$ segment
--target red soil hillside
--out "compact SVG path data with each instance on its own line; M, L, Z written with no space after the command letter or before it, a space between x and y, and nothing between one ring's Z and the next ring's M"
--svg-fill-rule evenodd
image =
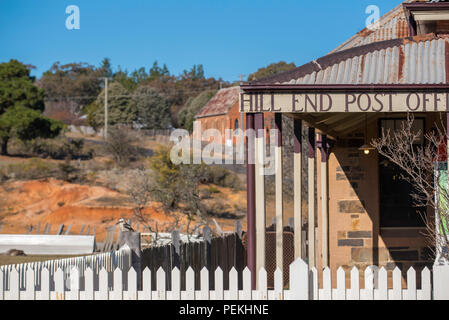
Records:
M127 196L104 187L73 184L53 179L46 180L20 181L13 181L5 183L0 187L0 223L3 227L0 233L17 234L24 234L31 225L35 227L41 223L41 233L46 222L51 224L51 234L55 234L60 224L64 224L66 229L72 223L71 234L79 234L83 225L90 226L90 230L95 227L98 241L103 241L106 234L106 228L115 224L121 216L126 219L133 218L132 207ZM147 209L145 213L153 219L160 225L172 221L163 211L158 209L158 203ZM233 230L233 220L225 219L216 219L224 230ZM243 198L245 192L239 192L238 195L220 188L222 192L220 197L233 198Z
M82 225L86 225L96 228L98 241L102 241L106 232L106 228L114 224L121 217L128 219L132 217L132 208L127 202L127 198L119 193L103 187L89 186L72 184L53 179L36 181L17 181L4 184L0 189L0 222L3 226L2 233L25 233L31 225L36 226L41 222L41 232L46 222L52 225L51 233L55 233L59 225L63 224L67 227L72 223L71 234L77 234L81 229ZM161 221L168 221L164 214L159 212L153 208L149 208L147 213L154 219Z

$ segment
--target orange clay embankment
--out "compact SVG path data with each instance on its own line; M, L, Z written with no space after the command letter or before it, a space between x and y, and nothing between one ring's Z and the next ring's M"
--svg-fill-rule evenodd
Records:
M104 187L73 184L53 179L46 180L20 181L5 182L0 188L0 223L2 227L1 234L24 234L32 225L35 229L40 222L40 232L42 232L46 223L51 224L50 234L55 234L60 224L64 224L66 229L71 224L70 234L78 234L83 226L89 226L92 234L92 228L96 228L97 241L103 241L105 237L107 228L115 224L121 217L134 220L132 206L127 196ZM160 225L173 221L162 210L158 209L159 205L157 203L145 209L145 214ZM216 219L225 231L232 230L234 226L234 221L227 219ZM219 188L223 191L220 196L236 201L232 198L243 198L244 192L238 195L231 191ZM181 221L185 227L185 216L181 216ZM247 224L243 221L245 229ZM36 234L36 229L31 232Z
M97 240L102 242L106 233L106 228L113 225L122 217L126 219L133 218L132 208L126 196L119 193L103 187L72 184L54 179L47 180L21 181L9 182L0 187L0 222L3 226L1 233L11 233L23 234L32 226L36 227L40 222L42 233L45 223L51 224L51 234L55 234L60 224L64 224L66 229L72 223L70 234L79 234L83 225L90 227L90 231L96 227ZM153 219L163 223L169 220L164 214L155 208L146 208L146 213Z

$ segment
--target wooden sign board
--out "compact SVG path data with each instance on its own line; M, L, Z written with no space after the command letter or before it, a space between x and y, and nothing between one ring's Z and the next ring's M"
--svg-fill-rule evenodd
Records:
M449 111L449 93L443 92L427 92L346 92L324 93L242 93L240 96L240 111L245 113L252 112L308 113L323 113L346 112L350 113L377 112L445 112Z

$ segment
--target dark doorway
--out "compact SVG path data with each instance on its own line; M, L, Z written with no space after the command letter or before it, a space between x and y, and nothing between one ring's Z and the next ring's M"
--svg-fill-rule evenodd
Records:
M412 184L403 179L403 171L401 168L384 157L379 154L379 167L380 199L380 227L424 227L425 225L423 218L426 213L426 207L417 207L414 202L412 195L416 191ZM380 122L380 129L393 131L401 128L402 124L407 119L382 119ZM424 119L414 119L414 127L424 133ZM424 138L417 142L416 146L422 145Z

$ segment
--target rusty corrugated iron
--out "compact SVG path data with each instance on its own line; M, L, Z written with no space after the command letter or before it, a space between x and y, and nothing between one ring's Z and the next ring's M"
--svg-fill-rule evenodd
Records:
M362 54L357 55L336 61L326 66L322 66L317 63L319 69L299 78L278 82L284 84L308 84L312 85L333 84L436 84L447 83L447 74L446 67L449 62L446 58L449 50L449 38L432 35L401 39L401 44L397 41L391 42L392 46L366 52L359 48ZM354 53L358 50L352 49Z

